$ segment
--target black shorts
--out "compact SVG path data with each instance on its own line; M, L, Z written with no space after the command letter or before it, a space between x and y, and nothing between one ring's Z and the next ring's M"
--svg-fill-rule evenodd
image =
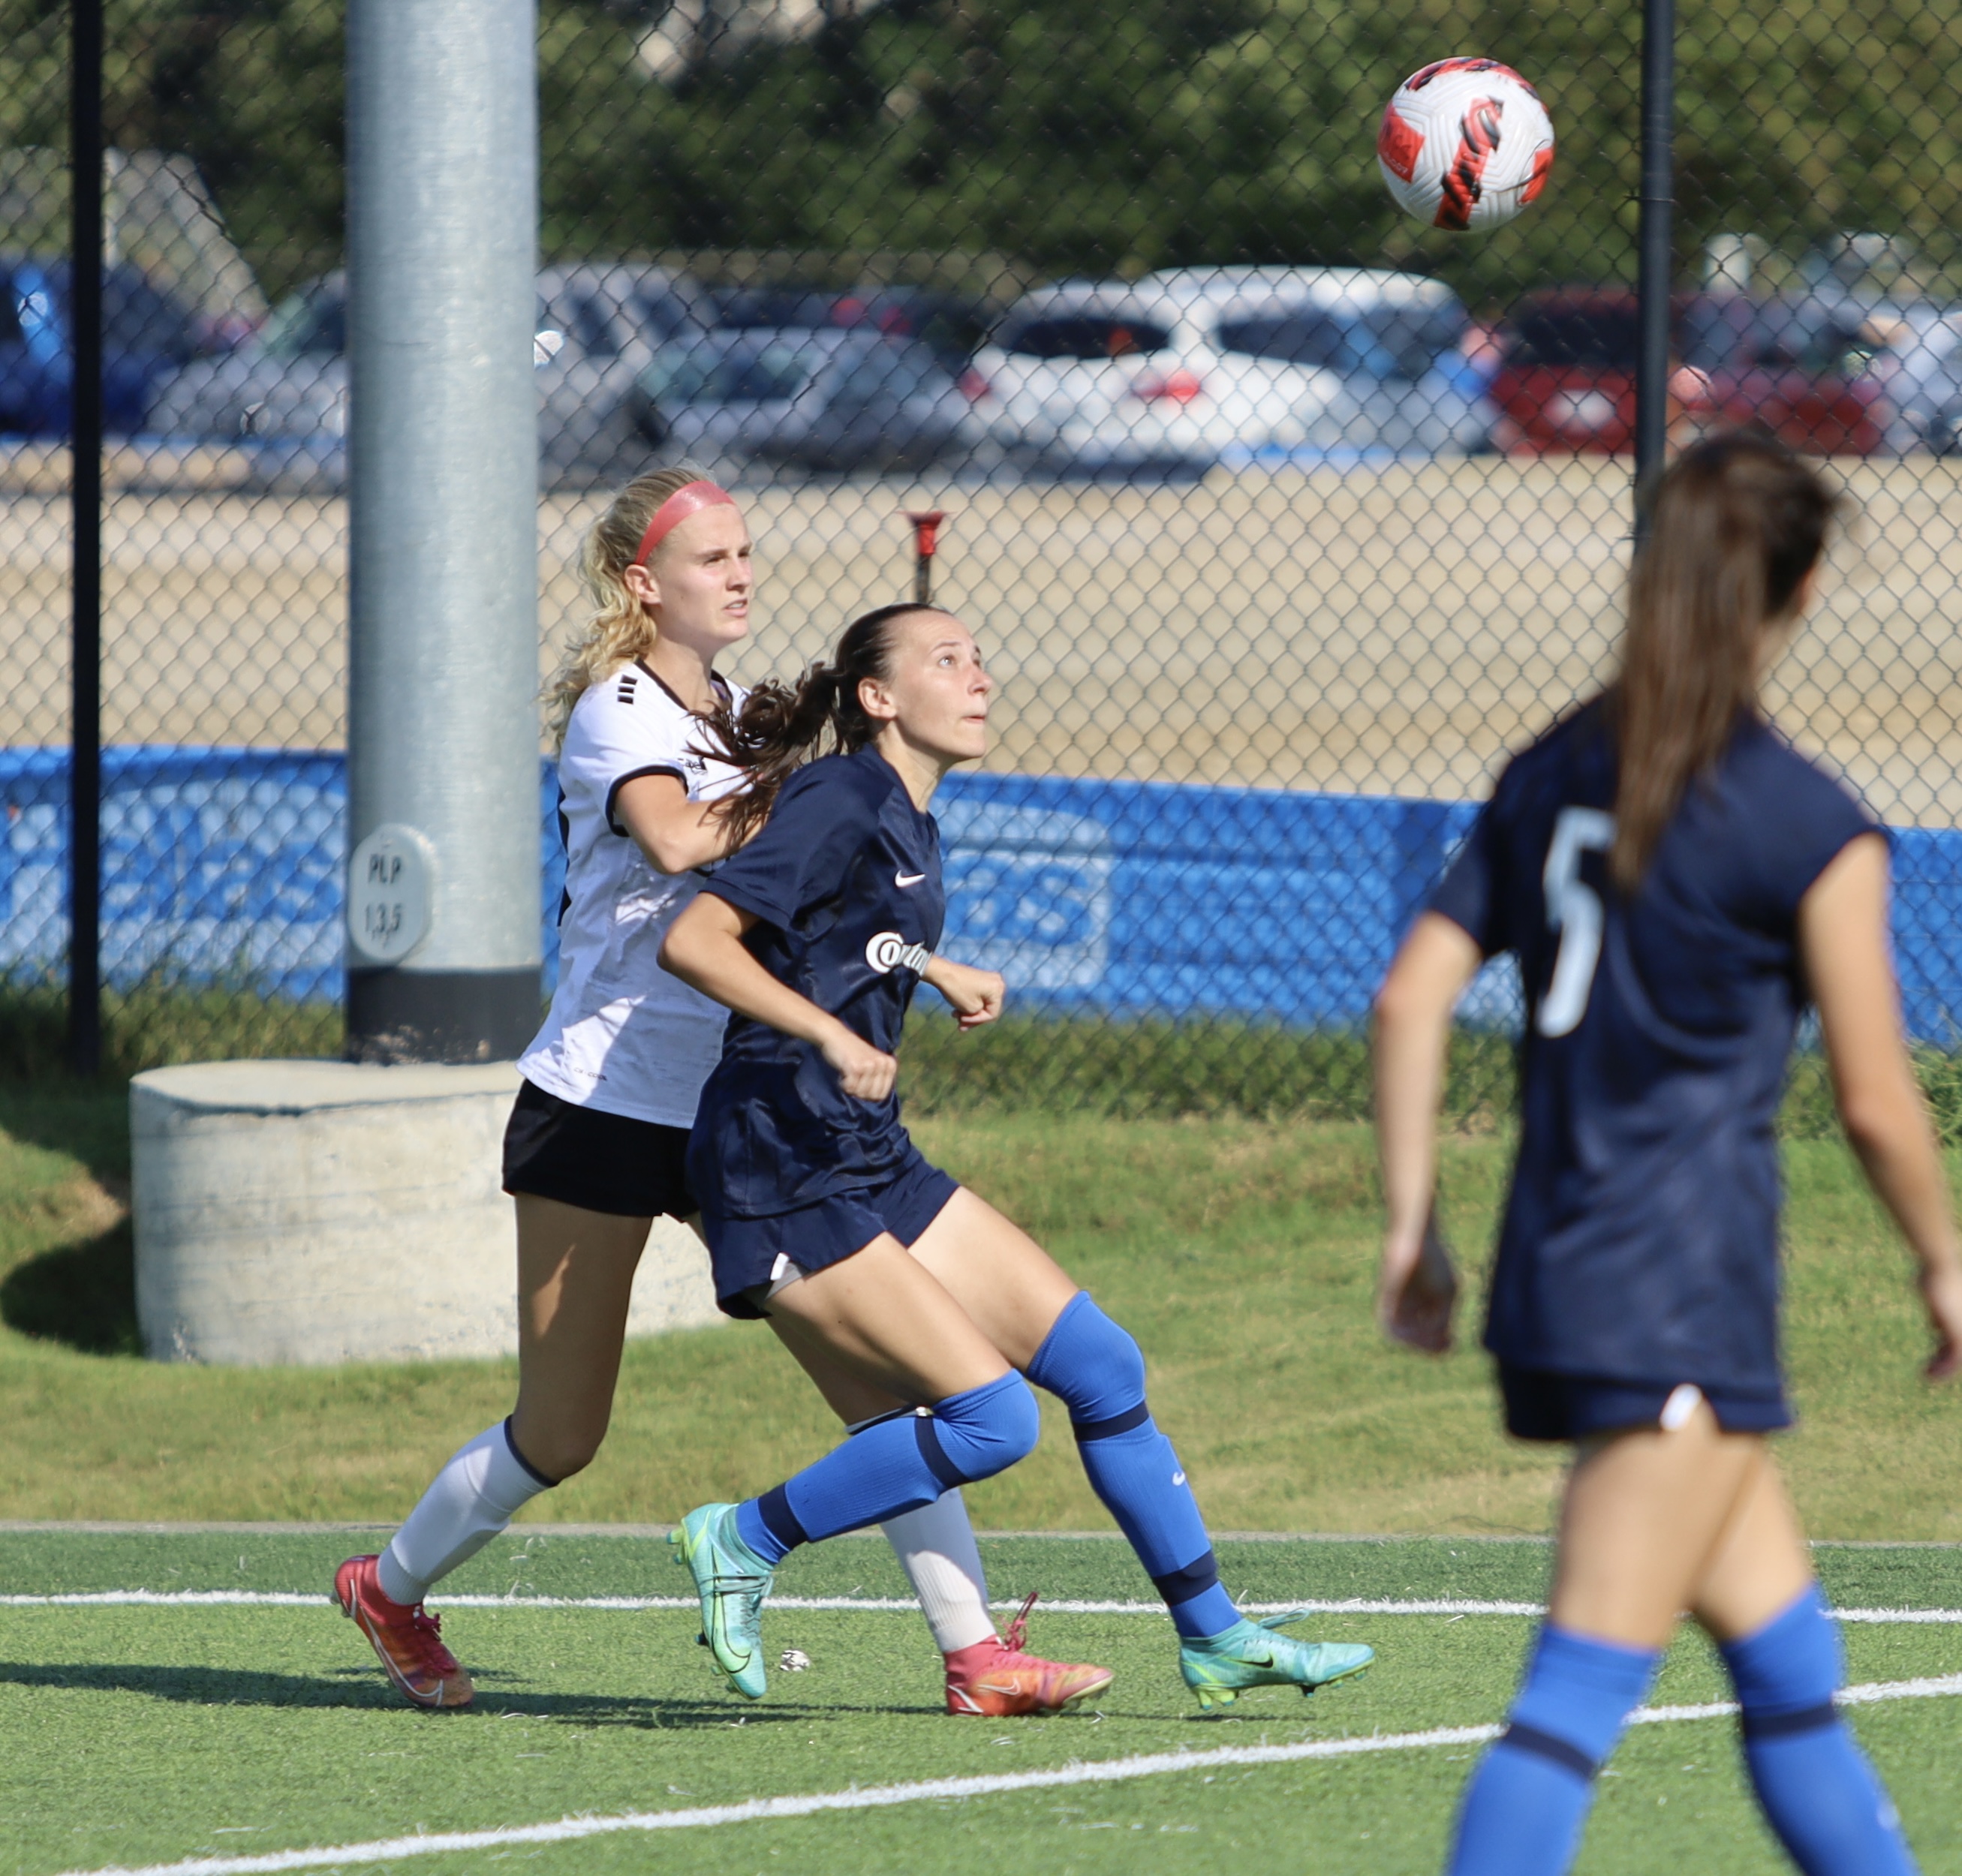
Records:
M719 1217L705 1210L701 1225L708 1243L719 1308L731 1316L755 1319L764 1314L759 1301L793 1266L796 1275L810 1275L852 1256L886 1233L909 1247L925 1231L959 1188L951 1176L928 1163L915 1149L896 1172L877 1186L848 1189L795 1210L764 1217Z
M685 1157L690 1131L606 1112L571 1103L524 1081L521 1085L503 1137L502 1185L505 1192L542 1197L597 1213L631 1217L691 1217L699 1209L685 1176Z
M1573 1377L1525 1369L1501 1361L1497 1364L1507 1431L1526 1440L1571 1442L1613 1431L1659 1425L1680 1383L1641 1383ZM1769 1432L1791 1426L1794 1418L1782 1393L1775 1396L1747 1396L1699 1385L1696 1389L1708 1403L1726 1432Z

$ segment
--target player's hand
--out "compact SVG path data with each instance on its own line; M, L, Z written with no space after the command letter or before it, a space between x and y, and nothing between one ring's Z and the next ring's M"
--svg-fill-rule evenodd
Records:
M844 1093L855 1098L870 1102L882 1102L893 1093L898 1066L895 1058L878 1049L840 1023L820 1046L825 1059L838 1072Z
M1962 1371L1962 1266L1952 1262L1933 1271L1924 1269L1919 1280L1924 1301L1936 1339L1936 1348L1925 1364L1925 1373L1929 1380L1947 1380Z
M1459 1289L1459 1281L1433 1218L1428 1220L1420 1239L1385 1239L1378 1292L1378 1318L1387 1336L1422 1351L1438 1355L1449 1351L1452 1339L1452 1321Z
M1001 1015L1005 997L1005 983L1001 974L957 963L936 956L930 962L922 978L942 995L954 1009L959 1027L964 1031L995 1021Z

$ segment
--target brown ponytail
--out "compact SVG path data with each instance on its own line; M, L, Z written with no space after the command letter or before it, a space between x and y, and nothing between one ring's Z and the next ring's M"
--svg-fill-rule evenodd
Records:
M1610 874L1625 892L1637 887L1690 782L1717 764L1742 713L1755 708L1765 627L1789 613L1802 583L1818 562L1839 501L1817 474L1768 434L1740 431L1708 439L1687 450L1654 485L1648 536L1631 572L1622 675L1608 697L1620 758Z
M794 687L766 680L749 693L738 716L722 706L708 719L715 747L696 752L733 764L749 773L746 790L730 798L727 816L737 842L746 840L767 818L784 782L795 769L815 755L829 731L833 751L848 754L871 742L878 727L864 713L858 694L864 680L884 681L890 676L896 621L911 614L937 611L938 608L906 601L875 609L855 620L842 634L832 661L811 665Z

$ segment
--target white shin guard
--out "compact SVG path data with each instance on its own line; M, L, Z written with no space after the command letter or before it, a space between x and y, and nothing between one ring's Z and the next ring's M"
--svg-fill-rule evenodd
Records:
M996 1632L987 1607L987 1591L984 1571L961 1492L954 1488L933 1503L884 1521L881 1527L915 1590L937 1645L944 1654L984 1642Z
M539 1476L519 1456L510 1440L506 1421L487 1429L453 1454L378 1559L377 1577L383 1594L400 1604L420 1603L431 1587L478 1552L506 1527L518 1509L554 1483Z

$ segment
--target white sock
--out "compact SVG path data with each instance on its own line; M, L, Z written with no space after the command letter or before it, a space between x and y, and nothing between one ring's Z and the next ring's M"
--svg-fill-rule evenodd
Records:
M917 1596L936 1643L944 1654L985 1642L996 1632L988 1610L986 1576L961 1492L954 1488L933 1503L884 1521L881 1526Z
M432 1586L476 1553L506 1528L518 1509L551 1485L533 1472L516 1454L504 1421L487 1429L453 1454L378 1559L377 1577L383 1594L398 1603L420 1603Z

